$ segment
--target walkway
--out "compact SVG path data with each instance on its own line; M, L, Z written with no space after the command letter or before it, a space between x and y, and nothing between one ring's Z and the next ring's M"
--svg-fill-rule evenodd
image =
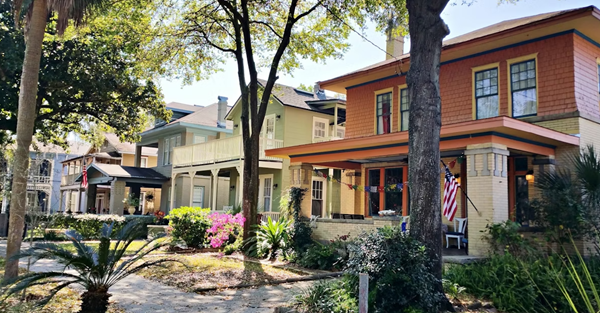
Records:
M222 313L260 313L273 312L275 307L282 306L288 303L296 292L308 287L311 282L304 282L272 286L266 286L254 289L227 290L214 295L202 295L184 292L172 287L155 282L133 274L109 289L112 295L111 300L130 313L163 312L199 312ZM42 271L61 270L57 264L49 260L39 260L30 270L35 271ZM6 240L1 240L0 245L0 256L6 256ZM21 267L26 267L26 260L21 262ZM29 244L24 244L25 249Z

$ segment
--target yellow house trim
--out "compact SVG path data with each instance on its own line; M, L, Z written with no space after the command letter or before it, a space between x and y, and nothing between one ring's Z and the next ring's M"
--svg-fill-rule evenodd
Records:
M497 76L498 82L498 116L500 113L500 84L500 62L495 62L497 63L493 63L475 67L472 68L472 86L471 90L472 94L472 119L475 120L477 119L477 111L475 90L475 81L476 83L475 74L478 72L495 68L499 69L498 70L498 78Z
M394 95L393 97L394 91L394 87L391 87L383 89L374 91L374 134L377 134L377 97L378 95L387 93L391 92L392 94L390 98L392 102L390 105L390 129L391 127L391 121L393 117L393 101Z
M401 91L408 88L406 83L398 86L398 95L399 111L398 118L398 131L402 131L402 113L401 104L402 106L401 99L402 95Z
M512 89L511 78L510 65L533 59L535 61L536 79L536 115L539 107L539 94L538 69L539 65L537 56L538 56L537 51L536 53L510 59L507 60L507 72L508 94L508 115L513 117L512 98Z

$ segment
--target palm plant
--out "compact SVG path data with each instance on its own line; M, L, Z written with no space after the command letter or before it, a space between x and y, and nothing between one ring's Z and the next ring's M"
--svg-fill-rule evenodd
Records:
M127 250L131 243L142 234L144 225L135 221L131 221L122 228L117 237L117 242L111 245L110 237L113 225L104 224L101 233L100 243L97 248L86 244L82 240L82 236L71 230L66 232L66 236L70 239L75 252L52 243L44 243L38 244L14 258L30 257L35 261L42 259L51 259L64 266L63 271L38 272L32 272L4 282L6 288L5 297L15 294L30 286L58 283L47 296L40 301L40 305L44 305L60 290L74 284L82 285L86 291L81 295L82 303L80 312L86 312L95 313L106 312L110 295L108 292L110 287L128 276L136 273L143 269L169 262L181 262L176 260L160 258L161 259L141 260L149 254L168 243L156 243L157 238L147 241L141 248L124 258ZM73 269L75 273L66 272L65 269Z
M266 253L269 259L273 260L277 257L278 253L282 253L285 258L285 251L290 241L289 228L290 224L290 220L281 219L275 222L274 223L269 215L267 222L264 222L257 226L256 239L258 244L257 249L262 252Z
M100 7L106 0L11 0L16 24L20 24L21 12L28 12L25 16L26 47L20 86L16 138L17 146L14 154L12 203L7 246L7 254L8 260L5 266L5 278L15 278L18 274L18 260L11 257L19 253L22 240L22 230L24 226L24 217L25 213L27 177L29 165L29 148L31 144L37 112L36 107L43 104L43 99L37 99L39 75L43 39L48 18L51 12L57 12L56 28L59 34L62 34L69 24L70 19L74 21L76 26L82 24L84 15L91 10Z

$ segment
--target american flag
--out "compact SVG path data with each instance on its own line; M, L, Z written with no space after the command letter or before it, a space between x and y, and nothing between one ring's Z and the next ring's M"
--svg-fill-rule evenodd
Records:
M88 185L88 183L87 170L85 164L83 167L82 178L82 182L81 187L85 189L87 189Z
M449 221L453 221L455 215L457 210L456 197L457 192L459 185L450 171L448 167L444 165L445 169L444 201L443 206L444 211L444 215Z

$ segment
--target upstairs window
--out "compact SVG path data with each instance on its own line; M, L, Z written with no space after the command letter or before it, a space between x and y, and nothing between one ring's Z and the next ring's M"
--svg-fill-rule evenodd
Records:
M163 161L163 165L168 165L172 164L172 156L173 148L181 145L181 135L176 135L178 136L174 136L167 138L164 139Z
M400 130L402 131L406 131L408 130L409 122L409 105L410 107L408 92L408 90L409 89L405 88L400 90Z
M476 119L483 119L498 116L499 112L498 83L498 67L481 71L475 73L475 90L476 112Z
M510 66L512 105L512 116L516 118L537 115L536 64L535 59L512 64Z
M315 117L313 117L313 142L316 142L323 141L327 136L329 121L326 119Z
M376 95L376 130L376 134L386 134L391 132L391 116L392 96L392 92Z

